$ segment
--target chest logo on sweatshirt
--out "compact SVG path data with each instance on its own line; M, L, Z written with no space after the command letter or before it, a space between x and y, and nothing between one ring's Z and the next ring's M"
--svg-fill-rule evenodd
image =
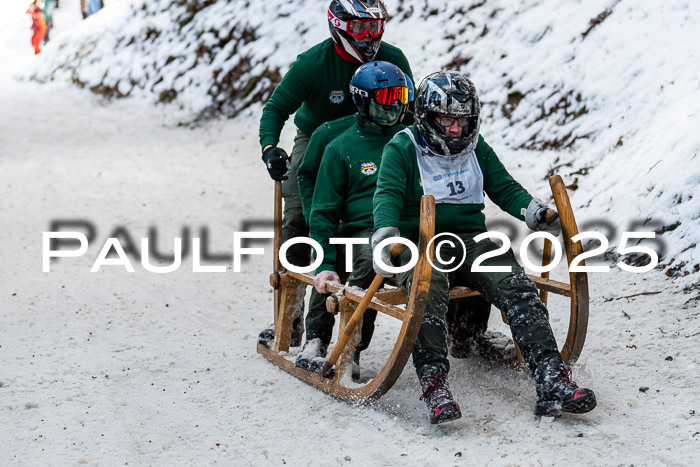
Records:
M367 175L371 175L377 172L377 168L374 162L367 162L361 164L361 169L363 174Z
M342 90L332 90L329 95L329 99L332 103L336 104L340 104L344 99L344 91Z

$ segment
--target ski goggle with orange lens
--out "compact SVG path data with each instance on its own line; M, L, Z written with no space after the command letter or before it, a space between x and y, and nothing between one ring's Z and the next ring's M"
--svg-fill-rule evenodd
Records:
M381 88L376 90L375 98L378 103L384 105L393 105L397 99L401 104L408 104L409 100L408 96L409 92L407 87L394 86L394 87Z
M382 35L384 28L384 18L374 19L356 19L345 22L336 17L329 9L328 11L328 19L335 27L345 31L353 37L357 39L362 39L368 35L375 39Z

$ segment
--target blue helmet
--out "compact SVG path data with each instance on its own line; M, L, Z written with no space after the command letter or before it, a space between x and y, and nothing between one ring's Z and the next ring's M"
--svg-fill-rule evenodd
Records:
M408 86L408 101L409 103L413 102L414 98L414 87L412 82L410 78L407 74L404 73Z
M359 114L363 119L387 127L392 126L400 122L406 110L413 86L407 75L395 65L384 61L374 61L362 65L356 71L351 80L349 88Z

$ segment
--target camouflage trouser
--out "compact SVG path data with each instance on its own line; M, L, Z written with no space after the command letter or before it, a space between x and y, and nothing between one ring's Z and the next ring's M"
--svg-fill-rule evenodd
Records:
M456 271L445 273L433 269L428 300L419 334L413 352L413 360L417 371L426 364L441 365L449 369L446 327L446 316L448 312L449 287L459 285L464 285L479 291L486 299L506 314L514 340L518 345L525 361L532 371L541 358L560 354L548 320L548 312L539 298L537 288L518 264L512 252L482 260L482 266L511 266L511 272L471 272L471 266L477 257L487 252L495 250L498 246L486 238L476 244L473 239L478 233L458 234L466 246L466 260ZM465 256L459 243L454 249L445 244L441 250L442 258L449 259L454 256L457 263ZM399 281L410 291L413 274L413 270L398 275ZM399 264L406 264L410 258L409 250L405 248L399 257ZM436 258L434 263L445 270L451 268Z
M345 272L345 245L337 247L336 270L343 284L347 280L349 285L367 289L375 276L372 264L372 251L369 242L365 245L353 245L353 258L352 273ZM320 294L312 289L309 305L309 309L306 319L306 340L319 338L326 344L330 343L335 319L334 315L326 311L325 300L331 294ZM361 341L357 348L361 351L368 347L374 331L374 324L377 312L368 308L363 317ZM371 228L349 235L342 236L357 238L370 238L372 233Z

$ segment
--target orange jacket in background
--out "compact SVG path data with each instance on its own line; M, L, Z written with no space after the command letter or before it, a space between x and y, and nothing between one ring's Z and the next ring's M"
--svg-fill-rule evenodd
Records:
M34 48L36 54L40 53L41 51L40 45L44 38L46 33L47 27L45 20L44 20L42 11L35 4L31 4L26 12L32 16L32 24L31 28L34 32L30 42Z

